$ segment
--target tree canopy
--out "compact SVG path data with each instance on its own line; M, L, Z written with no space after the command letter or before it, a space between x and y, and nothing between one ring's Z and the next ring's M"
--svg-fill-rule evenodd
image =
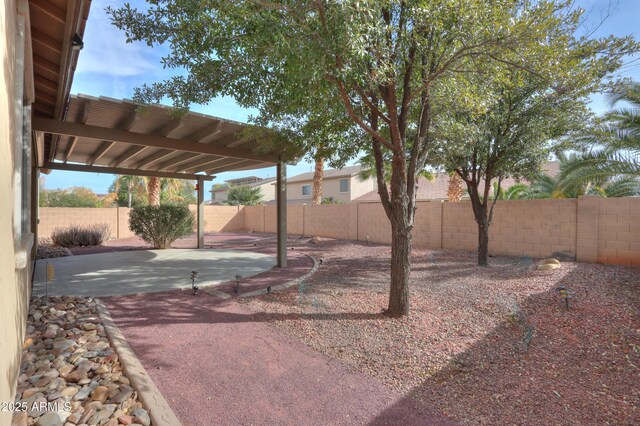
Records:
M374 154L378 193L392 229L391 281L388 314L395 317L408 314L411 237L415 214L416 178L424 168L439 131L439 117L446 116L453 104L486 109L475 85L467 83L466 75L497 73L495 79L519 69L545 80L598 79L620 66L623 55L636 49L631 38L594 39L577 34L582 10L571 7L571 1L473 0L388 1L370 0L336 2L321 1L209 1L175 0L163 2L150 1L148 9L138 10L129 6L108 10L114 24L125 31L128 41L141 40L152 46L165 43L170 49L162 64L180 71L175 77L138 88L135 96L138 101L157 102L168 97L177 108L188 108L191 103L206 103L220 94L231 96L242 106L259 110L254 122L287 132L289 138L314 156L322 146L323 156L333 161L351 158L365 147ZM391 171L385 171L385 152L390 153ZM578 67L584 74L573 75Z
M63 189L49 190L42 188L40 189L39 202L39 207L97 207L101 206L100 200L96 194L91 189L84 187L73 187L68 189Z

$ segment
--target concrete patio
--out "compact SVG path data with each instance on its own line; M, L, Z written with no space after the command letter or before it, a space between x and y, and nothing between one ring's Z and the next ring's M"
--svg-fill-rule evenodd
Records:
M169 249L165 250L136 250L75 256L38 260L36 264L33 291L33 295L43 295L46 291L46 264L53 265L55 277L48 285L48 295L101 296L124 295L164 291L191 287L190 275L193 270L199 272L196 284L200 286L220 284L235 279L235 275L241 275L246 278L268 270L276 264L276 259L271 255L249 251L218 249Z

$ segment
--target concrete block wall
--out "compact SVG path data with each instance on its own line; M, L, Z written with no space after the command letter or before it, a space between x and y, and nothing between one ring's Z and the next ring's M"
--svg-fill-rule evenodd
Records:
M304 206L304 231L305 235L314 236L322 236L332 238L337 238L354 240L358 239L356 220L356 216L358 204L337 204L333 205L308 205Z
M204 207L204 228L205 232L235 232L245 228L244 227L245 211L243 206L210 206L208 205ZM197 212L193 211L195 215Z
M73 225L89 225L106 223L109 227L112 237L118 238L119 227L118 222L118 209L114 208L39 208L39 215L38 234L39 238L50 238L51 234L55 228Z
M515 256L546 257L560 253L571 258L576 258L576 230L577 202L574 198L564 200L525 200L499 201L495 208L494 217L489 233L489 253L496 255ZM476 251L478 242L477 227L469 201L455 203L442 203L442 248Z
M584 218L583 225L585 233L589 232L592 237L597 235L597 242L590 241L589 261L594 261L593 253L596 253L595 260L599 263L640 266L640 198L618 198L604 199L590 196L589 205L597 205L597 221L593 219L593 215ZM596 250L592 249L595 244Z
M560 253L579 261L626 265L640 265L640 198L618 198L582 197L578 199L499 201L496 206L493 223L490 229L490 254L513 256L547 257ZM368 235L371 242L390 244L391 240L391 225L380 203L356 203L335 205L291 205L287 207L287 225L289 234L365 241ZM450 203L435 201L431 202L418 202L413 235L414 247L440 249L477 250L477 228L469 202ZM205 232L227 232L248 231L276 233L276 206L205 206ZM133 235L128 229L129 208L99 209L42 208L40 212L39 236L48 238L54 227L75 224L108 223L115 238L123 238Z
M391 224L383 208L381 203L359 203L357 206L357 230L358 240L362 241L366 241L367 235L371 242L387 244L391 244Z
M244 206L244 226L243 230L257 232L265 232L265 206Z
M117 208L118 222L118 232L116 238L128 238L136 235L129 229L129 216L131 209L126 207L124 208Z

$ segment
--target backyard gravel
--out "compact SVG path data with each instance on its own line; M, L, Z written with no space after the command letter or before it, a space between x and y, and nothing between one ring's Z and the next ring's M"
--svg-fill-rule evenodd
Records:
M411 313L408 318L390 319L382 314L388 299L390 246L322 239L298 239L290 241L290 245L323 261L319 271L304 283L289 290L242 301L276 327L356 371L364 372L406 395L425 402L450 418L466 424L640 424L640 269L569 262L552 271L539 271L531 258L490 258L491 268L477 267L475 253L413 249L411 284ZM565 285L573 296L568 310L556 289Z

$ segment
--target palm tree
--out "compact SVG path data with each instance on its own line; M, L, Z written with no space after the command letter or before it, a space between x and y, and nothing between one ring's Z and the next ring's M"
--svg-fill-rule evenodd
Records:
M190 181L170 178L147 177L139 176L123 175L117 177L112 185L110 192L115 193L115 197L123 202L122 198L124 195L126 205L130 208L135 205L144 204L155 205L159 205L161 201L169 203L184 203L195 202L195 197L193 196L194 186ZM126 188L126 193L122 195L121 191Z
M262 204L262 199L263 195L261 189L258 187L240 186L231 187L228 191L228 196L227 201L223 204L230 205L243 205L247 206L254 205L258 205Z
M149 202L149 205L156 206L160 205L160 195L161 183L159 177L149 177L147 181L147 190Z
M322 195L323 191L322 189L322 185L324 170L324 158L319 156L315 160L315 168L313 178L312 200L312 204L317 205L322 202Z
M612 106L622 101L627 102L630 107L614 109L604 115L602 127L592 135L584 138L581 142L586 145L587 149L567 163L560 176L561 179L573 182L579 185L602 179L619 177L640 178L640 83L634 82L620 92L612 95Z
M448 173L449 181L447 191L447 198L449 202L458 202L461 200L464 190L462 185L462 181L458 174L454 172Z
M621 176L617 174L612 175L594 175L587 179L577 178L575 174L569 172L582 157L579 153L568 156L560 155L558 157L560 164L560 172L556 178L541 173L533 182L529 189L529 198L575 198L585 195L593 195L607 197L621 197L634 196L640 194L640 180L636 177L631 176L629 177Z

